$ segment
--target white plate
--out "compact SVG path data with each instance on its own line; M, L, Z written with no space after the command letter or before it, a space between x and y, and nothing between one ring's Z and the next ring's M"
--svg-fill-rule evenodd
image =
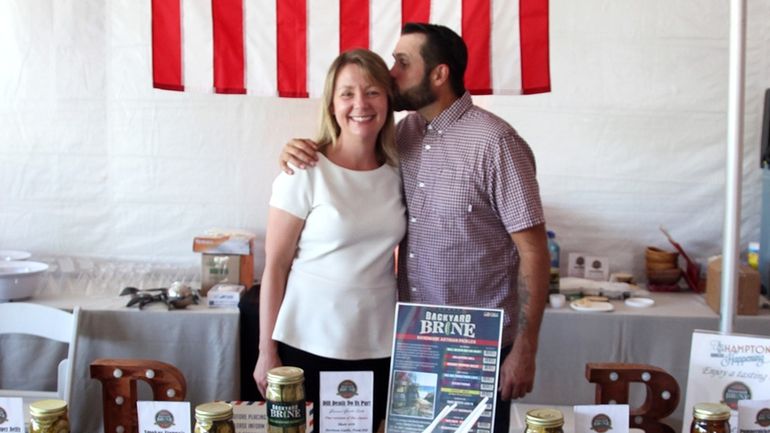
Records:
M587 312L609 312L615 310L612 304L608 302L596 302L582 303L578 300L570 303L570 307L576 311Z
M32 257L30 253L25 251L11 250L0 250L0 261L17 261L26 260Z
M652 306L656 303L653 299L649 298L629 298L625 300L625 304L630 307L641 308L647 308Z

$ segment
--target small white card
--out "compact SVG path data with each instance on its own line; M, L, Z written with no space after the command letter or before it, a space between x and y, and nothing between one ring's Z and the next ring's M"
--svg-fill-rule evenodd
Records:
M321 433L372 433L373 411L373 372L369 371L359 372L320 372L320 399L319 424Z
M4 398L0 398L0 433L24 433L25 431L23 405L22 398Z
M738 429L740 433L770 433L770 400L740 400L738 403Z
M616 404L614 405L580 405L574 406L574 420L575 424L574 429L575 433L629 433L629 405L624 405Z
M189 402L167 401L137 401L138 423L138 429L139 433L191 433L191 415Z
M568 277L584 278L585 276L586 254L577 252L578 253L569 253L568 258Z
M593 256L585 256L585 274L584 278L599 281L608 281L609 277L609 257Z

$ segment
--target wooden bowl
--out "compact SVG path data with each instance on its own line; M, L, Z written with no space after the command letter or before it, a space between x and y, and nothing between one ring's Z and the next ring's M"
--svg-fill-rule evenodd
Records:
M676 264L678 260L678 252L665 251L661 249L654 247L646 247L645 253L645 257L647 262L671 263Z
M676 269L677 267L675 263L665 262L649 262L649 260L646 264L646 269L649 273L649 271L654 271L665 270Z
M678 282L682 275L682 270L678 268L671 269L651 270L647 270L647 276L649 284L674 284Z

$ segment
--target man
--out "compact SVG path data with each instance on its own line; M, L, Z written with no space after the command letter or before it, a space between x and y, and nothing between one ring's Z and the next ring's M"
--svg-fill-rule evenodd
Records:
M496 409L495 432L508 433L510 399L522 397L532 390L539 329L547 296L549 263L544 220L535 173L534 157L526 142L502 119L473 105L463 81L467 60L467 49L461 38L449 28L436 25L410 23L405 25L394 52L395 63L391 70L397 91L396 110L415 110L397 124L397 135L403 184L408 213L407 235L400 245L398 266L399 300L419 303L498 308L505 311L500 373L500 403ZM293 140L284 150L281 163L285 171L291 172L287 160L301 168L313 164L315 157L313 143L306 140Z

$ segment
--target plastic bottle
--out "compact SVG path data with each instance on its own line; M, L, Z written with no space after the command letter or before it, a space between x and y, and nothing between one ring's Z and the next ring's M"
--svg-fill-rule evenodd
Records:
M748 265L755 269L758 269L759 262L759 258L760 246L759 242L751 242L748 244L747 255L747 261Z
M549 290L549 294L559 293L559 282L560 276L559 271L560 267L559 266L560 248L558 244L555 240L555 233L551 230L547 231L548 243L548 248L550 256L550 271Z

